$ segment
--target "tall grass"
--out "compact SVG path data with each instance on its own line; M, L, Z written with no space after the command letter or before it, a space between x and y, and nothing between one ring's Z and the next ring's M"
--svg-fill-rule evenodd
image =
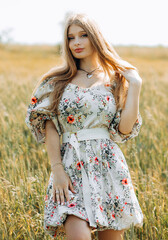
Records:
M0 66L0 134L0 161L1 167L0 184L0 199L1 203L0 220L0 238L5 240L18 239L32 240L37 239L52 239L43 231L43 216L44 198L51 169L45 145L36 143L25 123L25 117L31 94L40 76L54 66L61 63L62 60L57 53L56 47L46 46L14 46L0 47L0 57L2 60ZM167 213L168 203L168 140L168 99L167 95L168 83L168 48L115 47L120 55L138 68L143 81L140 99L140 110L143 120L143 124L141 130L140 135L124 144L119 145L125 155L130 171L135 191L144 215L144 221L143 228L131 227L125 234L125 240L132 240L136 239L147 240L164 240L168 239L168 217ZM92 238L97 239L97 232Z

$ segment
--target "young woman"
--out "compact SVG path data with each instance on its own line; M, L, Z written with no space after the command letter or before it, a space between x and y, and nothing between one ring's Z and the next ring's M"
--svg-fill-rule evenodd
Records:
M142 81L135 67L120 58L116 52L104 38L95 21L84 14L73 14L68 18L65 26L63 55L65 60L63 66L53 68L41 78L32 96L32 102L28 105L27 115L25 120L37 142L45 143L51 163L51 173L45 199L44 216L44 227L47 233L54 237L59 236L67 236L67 240L91 239L91 232L98 231L99 240L122 239L125 229L129 229L131 225L142 227L143 223L143 215L134 191L128 167L124 156L117 143L123 143L138 135L142 124L142 120L139 110L139 99Z

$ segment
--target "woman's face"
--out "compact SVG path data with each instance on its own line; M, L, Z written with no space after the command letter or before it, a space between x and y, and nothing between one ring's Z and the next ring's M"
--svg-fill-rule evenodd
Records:
M71 51L73 56L76 58L81 59L89 56L93 54L94 52L94 50L90 40L89 39L86 32L85 33L84 29L77 25L73 24L69 27L68 35L69 47Z

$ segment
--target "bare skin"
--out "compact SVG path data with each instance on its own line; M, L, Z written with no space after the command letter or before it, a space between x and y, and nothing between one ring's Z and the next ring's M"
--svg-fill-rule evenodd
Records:
M72 215L68 215L68 216L65 222L64 221L64 226L67 238L67 240L91 240L91 229L86 221L77 217L77 216Z
M90 227L88 222L73 215L68 215L68 216L65 222L64 221L64 226L67 238L67 240L91 240L91 233L92 227ZM110 229L108 230L98 231L98 239L101 240L123 240L125 230L116 230Z
M110 230L98 231L98 239L101 240L123 240L124 238L124 230L116 230L108 229Z

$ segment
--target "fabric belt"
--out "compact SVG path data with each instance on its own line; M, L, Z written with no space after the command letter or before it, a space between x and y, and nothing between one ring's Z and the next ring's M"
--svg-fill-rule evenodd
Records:
M86 172L82 164L80 157L79 141L94 139L101 139L105 138L106 139L110 139L110 134L107 128L93 128L89 129L83 129L76 132L67 132L63 133L62 138L62 143L64 143L68 142L73 146L76 151L77 156L80 163L82 175L83 195L85 206L89 221L91 226L96 227L97 227L94 220L94 215L92 211L91 204L91 190L89 184L89 180Z

